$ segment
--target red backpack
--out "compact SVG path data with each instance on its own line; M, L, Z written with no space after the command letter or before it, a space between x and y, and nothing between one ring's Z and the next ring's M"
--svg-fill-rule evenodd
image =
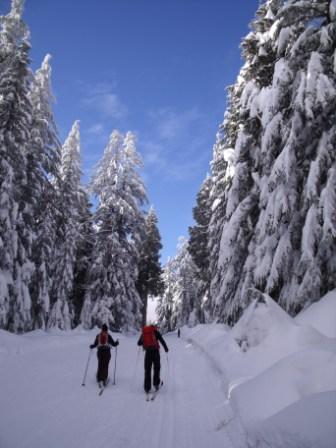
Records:
M143 347L144 349L148 349L152 348L159 349L159 344L155 335L156 327L152 325L151 326L147 326L143 327L142 335L143 339Z
M108 333L104 331L102 331L99 335L98 341L99 345L100 346L104 346L108 345Z

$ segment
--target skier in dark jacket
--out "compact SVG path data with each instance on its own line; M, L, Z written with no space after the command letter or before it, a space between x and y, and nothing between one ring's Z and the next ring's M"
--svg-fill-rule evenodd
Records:
M96 337L94 343L90 345L90 349L98 347L97 351L98 363L97 375L96 375L99 386L100 387L106 386L108 379L108 368L111 357L111 346L115 347L119 345L119 340L114 341L112 337L108 332L108 328L106 324L103 324L101 331Z
M150 391L152 382L152 364L154 368L153 385L156 391L157 391L162 383L160 379L160 362L159 341L167 354L168 348L161 334L158 330L154 325L150 325L144 327L141 335L138 341L138 346L142 346L145 351L144 366L145 372L144 389L147 394Z

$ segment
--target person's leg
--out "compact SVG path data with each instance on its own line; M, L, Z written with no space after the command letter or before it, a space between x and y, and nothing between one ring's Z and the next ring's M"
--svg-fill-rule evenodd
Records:
M159 386L161 381L160 378L160 355L159 350L155 350L154 353L154 373L153 384L157 389Z
M147 393L150 391L151 387L151 374L153 359L151 350L146 350L145 354L144 365L145 370L144 387L145 392Z
M103 363L103 359L101 351L98 349L97 351L98 365L96 378L98 383L104 379L102 379Z
M106 383L108 376L108 371L109 363L111 358L111 354L109 349L104 349L103 358L102 376L102 380L104 383L105 386L106 384Z

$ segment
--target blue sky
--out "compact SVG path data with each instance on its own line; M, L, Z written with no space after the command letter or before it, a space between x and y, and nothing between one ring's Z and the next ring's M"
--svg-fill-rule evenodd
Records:
M258 6L257 0L26 0L24 19L30 28L32 48L31 55L33 69L38 68L45 54L51 53L53 74L52 82L56 103L54 107L56 121L62 142L76 119L81 121L81 140L84 180L87 181L93 166L101 156L110 134L114 128L124 132L130 130L136 133L138 141L137 147L144 161L143 177L147 187L149 199L157 211L163 244L162 261L175 254L178 236L187 234L188 226L192 224L192 210L200 185L208 171L217 129L224 115L227 86L234 82L241 65L239 45ZM0 14L8 13L9 0L0 0Z

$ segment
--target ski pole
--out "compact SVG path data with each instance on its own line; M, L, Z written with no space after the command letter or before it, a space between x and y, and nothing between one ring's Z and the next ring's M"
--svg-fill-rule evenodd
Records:
M116 383L115 378L116 380L116 372L117 356L117 345L116 347L115 361L114 368L114 372L113 385L117 384Z
M88 368L91 355L92 351L92 349L90 349L88 358L86 366L84 375L83 379L82 386L85 386L85 384Z

